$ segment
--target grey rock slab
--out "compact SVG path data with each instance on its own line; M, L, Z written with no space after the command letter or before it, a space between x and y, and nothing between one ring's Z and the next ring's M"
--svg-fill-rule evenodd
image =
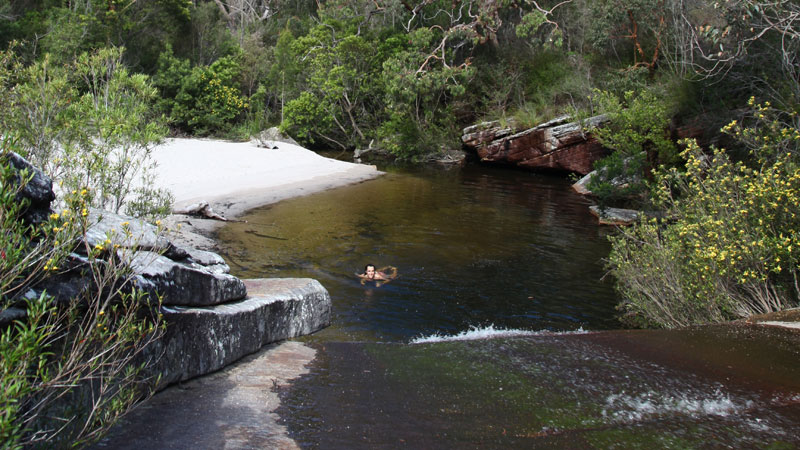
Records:
M241 280L229 274L217 273L203 266L186 264L177 262L153 252L139 251L131 255L120 251L120 256L129 263L135 273L141 276L153 284L157 292L163 296L162 301L164 305L208 306L243 299L247 294L247 289Z
M230 269L223 258L216 253L208 251L191 248L185 248L184 250L188 253L188 257L192 263L211 268L218 273L229 273Z
M0 327L4 327L16 320L21 320L27 317L27 311L24 309L11 307L6 309L0 310Z
M161 374L161 386L189 379L215 371L259 349L267 344L317 331L330 325L331 300L327 290L316 280L304 278L296 279L278 278L245 281L252 295L241 301L210 307L161 307L167 326L166 334L149 350L160 357L153 370Z
M168 239L161 234L156 226L136 218L103 210L91 209L89 213L89 220L90 226L85 235L85 239L90 248L98 244L103 244L108 238L114 243L126 248L136 248L140 250L163 252L165 256L175 260L179 260L188 257L188 253L184 250L174 246Z
M590 207L590 211L598 218L600 224L611 225L629 225L635 222L639 217L641 213L636 210L617 208L607 208L603 209L595 205Z
M185 450L208 449L299 449L275 411L280 405L279 393L273 388L289 386L295 378L309 372L307 366L314 358L317 351L299 342L287 341L279 344L273 344L225 369L169 388L157 394L121 420L102 441L89 448L123 450L158 449Z

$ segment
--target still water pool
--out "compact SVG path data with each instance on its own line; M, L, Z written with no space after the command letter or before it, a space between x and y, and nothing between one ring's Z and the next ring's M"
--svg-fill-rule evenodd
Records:
M603 259L608 255L607 228L599 226L588 211L588 201L572 191L568 180L553 176L470 166L461 170L396 170L378 179L261 208L219 231L220 247L234 274L241 277L313 277L329 290L333 301L332 326L303 340L319 351L310 372L282 393L281 418L302 448L794 448L800 444L795 428L800 421L800 339L789 330L780 335L747 326L668 332L618 330L612 281L604 278ZM368 263L399 268L399 278L383 286L362 286L355 275Z
M476 327L514 328L540 330L608 329L618 327L614 308L616 301L611 282L604 280L603 258L608 254L607 229L598 226L588 210L588 202L570 189L569 181L560 177L470 166L463 170L391 173L374 180L265 207L243 217L248 222L231 224L219 232L224 255L236 275L244 277L309 277L318 279L329 291L334 303L332 327L321 334L321 339L382 341L405 341L422 335L458 333ZM399 278L381 287L362 286L354 274L362 271L366 263L398 267Z

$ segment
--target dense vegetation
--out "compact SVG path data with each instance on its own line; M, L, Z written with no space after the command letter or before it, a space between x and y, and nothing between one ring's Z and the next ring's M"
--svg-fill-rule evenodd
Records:
M149 151L166 133L246 138L274 124L307 146L348 149L380 147L403 159L414 160L458 145L460 128L483 119L513 120L522 128L566 112L581 117L607 112L612 122L595 133L612 152L592 185L602 205L632 205L662 212L616 235L609 265L623 297L624 318L637 325L674 326L730 319L798 304L800 259L798 216L800 109L800 7L795 1L731 0L637 0L497 1L475 0L16 0L0 3L0 102L3 155L13 146L57 181L61 193L90 193L77 199L60 199L68 216L79 218L89 205L153 218L169 210L169 195L148 189ZM47 340L61 329L42 319L51 313L44 298L31 301L28 320L2 334L3 386L17 386L3 396L0 437L13 443L42 438L33 431L29 405L51 378L39 371L58 343ZM2 309L20 302L18 293L39 279L31 274L52 272L76 235L52 235L80 228L60 222L36 228L20 222L8 167L4 162L2 208L4 236ZM703 142L677 141L669 131L686 124L709 131ZM84 436L106 424L135 399L114 400L104 422L89 421ZM111 299L89 301L89 317L97 318ZM143 325L132 319L119 327Z

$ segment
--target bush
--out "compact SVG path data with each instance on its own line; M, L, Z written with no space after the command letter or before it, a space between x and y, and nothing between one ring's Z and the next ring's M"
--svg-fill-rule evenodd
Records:
M247 99L242 95L239 85L240 67L237 57L229 56L223 57L208 66L196 66L188 71L189 63L167 53L162 55L159 63L160 71L158 78L162 94L167 100L162 103L162 109L169 109L171 121L184 131L203 135L207 134L222 133L229 131L235 122L249 106Z
M645 90L638 93L626 91L621 98L609 92L596 91L595 99L601 111L609 116L609 123L591 130L601 143L612 151L612 155L599 161L594 165L599 174L591 179L587 188L597 195L600 206L627 200L645 201L649 188L646 180L651 177L651 171L662 164L671 165L677 162L677 148L668 135L668 126L670 114L670 107L665 100L650 91Z
M38 62L24 69L16 68L15 76L0 76L0 82L6 80L6 90L0 89L0 104L9 104L9 114L3 118L3 125L14 132L23 153L36 166L41 168L66 192L79 191L85 187L90 188L92 206L119 212L127 202L137 202L139 212L150 215L163 213L165 203L172 203L168 193L147 187L154 167L150 157L154 147L167 134L163 118L154 112L154 103L157 93L145 75L129 73L122 63L123 48L107 48L79 55L69 66L52 65L47 54ZM11 71L6 65L6 74Z
M688 141L682 156L686 158L686 170L683 174L675 169L663 169L657 176L656 203L666 211L667 222L644 221L612 239L613 246L609 261L611 272L617 279L617 287L625 300L621 307L627 321L636 325L674 327L727 320L780 310L798 303L798 277L800 270L800 168L793 152L770 152L768 160L757 158L758 168L732 162L723 150L714 150L712 156L705 155L694 141ZM773 131L769 128L739 128L734 122L726 130L762 139ZM775 143L774 149L800 142L800 131L786 127L778 132L784 136L783 144Z
M49 447L63 447L84 444L96 439L136 403L150 393L150 380L143 376L142 350L163 332L159 315L150 307L144 293L131 287L131 272L116 256L125 250L114 248L111 235L107 241L92 248L78 239L87 229L88 191L82 189L64 200L66 207L41 224L29 224L22 218L28 202L17 196L31 176L19 172L8 162L11 140L5 135L0 141L0 219L3 231L0 235L0 311L24 311L23 316L0 330L0 433L3 448L16 448L45 443ZM57 303L43 291L42 283L67 273L81 272L90 287L74 298ZM73 251L83 252L86 262L76 266L68 255Z

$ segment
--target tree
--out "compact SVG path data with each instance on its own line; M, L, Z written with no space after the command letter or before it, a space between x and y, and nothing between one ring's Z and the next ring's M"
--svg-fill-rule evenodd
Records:
M150 156L154 147L166 134L163 118L154 113L153 109L156 92L145 75L131 74L122 62L123 48L110 48L82 54L67 68L54 65L46 54L41 61L25 69L8 89L7 100L11 107L4 124L14 131L22 150L66 191L80 190L87 187L92 190L91 205L119 212L128 201L139 205L137 213L145 215L164 215L169 209L171 198L166 191L151 189L147 178L152 176L153 163Z
M375 114L380 108L375 99L379 98L380 62L374 49L374 43L356 33L353 25L329 20L309 31L308 35L298 38L292 45L293 53L301 58L307 89L325 111L327 119L320 124L330 124L326 129L314 124L313 120L304 116L312 111L306 103L310 98L306 96L288 102L282 128L298 136L308 136L311 143L317 137L342 148L351 148L369 141L363 129L375 120Z

